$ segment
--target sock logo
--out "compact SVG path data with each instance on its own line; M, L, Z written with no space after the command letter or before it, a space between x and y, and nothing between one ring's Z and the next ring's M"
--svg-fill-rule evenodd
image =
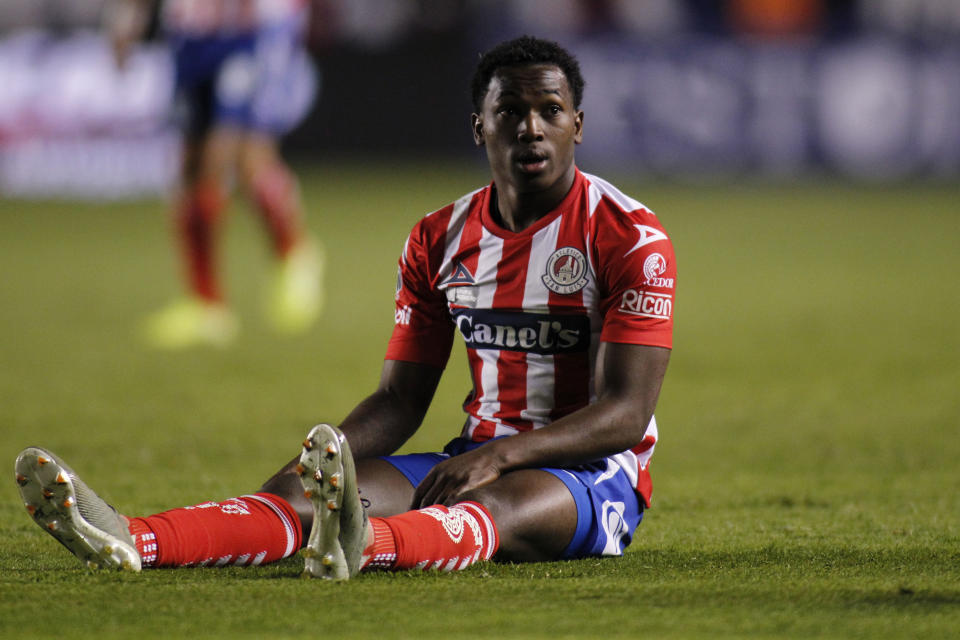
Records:
M462 509L455 506L446 511L435 507L422 508L420 512L430 516L437 520L454 543L460 544L467 524L471 530L475 545L479 547L483 545L483 538L478 524L473 515Z

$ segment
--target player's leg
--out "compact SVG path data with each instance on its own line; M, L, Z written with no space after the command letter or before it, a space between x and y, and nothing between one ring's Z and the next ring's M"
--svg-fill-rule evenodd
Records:
M413 496L414 487L397 468L384 460L376 458L355 461L356 481L360 502L370 517L383 517L397 514L408 510ZM304 495L304 487L298 467L301 461L301 455L294 458L263 484L257 493L265 493L278 496L290 504L300 520L303 540L306 541L313 523L314 515L314 506Z
M293 460L276 474L257 492L220 501L209 501L144 517L126 517L104 501L92 490L57 456L43 449L28 448L16 460L16 479L26 507L37 523L83 561L92 566L138 570L142 567L163 567L241 565L257 565L281 559L296 552L309 533L314 520L314 505L304 495L304 487L296 468L300 457ZM360 470L368 490L358 496L374 515L406 510L412 497L413 487L402 474L386 462L377 459L360 462Z
M364 466L367 474L360 489L346 440L336 428L322 424L312 430L305 441L302 454L296 468L313 508L313 523L304 552L306 560L305 575L333 579L347 579L362 570L387 569L434 568L446 570L462 569L481 559L490 559L497 547L497 531L489 512L482 504L468 500L451 506L435 505L422 509L407 510L413 495L413 487L447 454L419 454L389 457ZM368 517L360 501L364 493L369 496L391 515L384 517ZM403 487L396 491L387 487Z
M185 268L188 296L172 303L148 319L146 326L146 337L152 345L162 348L179 348L202 344L225 346L232 342L238 331L238 322L223 300L223 293L217 266L216 252L221 220L227 203L227 184L240 141L239 131L228 128L217 128L188 138L184 146L181 184L174 210L175 234Z
M286 332L299 332L310 326L321 312L323 300L322 282L324 263L324 253L320 244L306 230L301 199L297 179L280 156L276 139L268 133L250 130L245 136L240 151L240 174L245 190L260 213L268 231L277 260L277 267L267 307L268 317L279 330Z
M578 511L576 502L567 487L558 477L540 469L525 469L506 474L493 483L461 495L458 500L478 502L487 509L496 525L499 538L499 547L495 557L500 560L520 562L548 561L561 558L574 536L578 523Z
M626 472L612 458L602 463L569 469L533 469L514 471L483 487L463 494L455 505L435 505L386 517L371 517L366 532L366 544L357 566L349 565L347 572L331 573L322 567L311 575L342 578L361 570L423 568L462 569L478 560L493 557L513 561L537 561L603 555L622 555L642 517L643 507ZM443 458L439 453L387 458L414 486L424 477L431 466ZM317 464L309 462L306 449L297 468L309 493L330 489L322 486L327 473ZM343 556L343 539L316 534L316 523L307 548L313 556ZM344 492L336 500L358 498L354 478L342 469L336 472L335 488L345 477ZM326 439L308 438L311 447L330 445L340 436L334 428L325 425ZM479 445L454 441L447 449L453 454ZM330 515L322 510L323 501L315 501L316 521ZM343 455L337 448L332 457Z
M207 502L142 518L128 518L109 505L92 490L59 458L47 450L32 447L21 452L16 461L16 480L27 510L38 524L89 566L139 571L141 567L188 566L257 565L277 560L295 553L300 547L300 529L296 513L288 503L278 496L262 493L245 495L218 502Z
M216 248L220 225L228 197L227 187L242 140L242 132L231 127L216 127L196 138L186 145L182 185L176 217L178 237L187 266L189 288L192 295L211 303L222 302L223 294L216 261Z
M462 497L480 502L488 508L497 524L501 539L497 559L516 561L535 561L593 556L620 556L629 544L643 517L644 503L635 490L634 483L620 464L613 457L597 463L570 468L549 468L518 471L507 474L494 483L466 493Z
M297 180L280 155L277 140L270 134L253 130L245 134L239 157L240 178L245 192L256 206L262 217L270 236L275 253L280 257L286 256L303 238L305 231L303 227L304 217Z

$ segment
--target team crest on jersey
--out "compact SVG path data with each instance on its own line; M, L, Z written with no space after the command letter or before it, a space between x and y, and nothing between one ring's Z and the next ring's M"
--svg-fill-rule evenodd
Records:
M566 295L576 293L585 287L588 281L586 259L583 253L574 247L564 247L555 251L548 259L546 267L546 272L541 278L544 285L553 292Z

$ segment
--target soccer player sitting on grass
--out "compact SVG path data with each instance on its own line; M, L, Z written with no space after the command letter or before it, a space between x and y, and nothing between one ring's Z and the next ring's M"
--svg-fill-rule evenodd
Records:
M305 545L306 575L342 579L370 569L462 569L479 560L532 561L623 554L649 502L651 487L648 466L658 434L653 413L670 354L676 269L671 243L654 214L605 181L577 170L573 152L583 135L583 113L579 108L584 84L576 59L554 43L524 36L497 46L482 57L474 75L472 129L476 145L486 147L493 182L420 220L406 240L399 262L395 322L378 388L358 405L337 428L322 423L309 432L301 453L253 494L137 518L125 518L95 495L64 463L45 449L27 448L16 461L17 482L32 517L77 556L91 565L126 568L199 565L256 565L289 556ZM465 341L474 385L463 406L468 416L461 434L440 453L392 455L421 425L457 333Z

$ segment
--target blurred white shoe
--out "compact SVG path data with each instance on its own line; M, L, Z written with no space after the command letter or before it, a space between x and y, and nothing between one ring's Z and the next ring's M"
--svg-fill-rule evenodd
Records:
M298 243L278 265L267 309L268 317L278 331L289 334L302 333L314 323L321 313L323 304L323 275L325 263L325 254L321 245L313 239L307 238Z
M197 298L187 298L174 302L147 318L143 330L144 339L150 346L161 349L181 349L195 346L208 345L222 348L231 344L235 339L239 331L239 322L233 313L223 304L204 301Z

